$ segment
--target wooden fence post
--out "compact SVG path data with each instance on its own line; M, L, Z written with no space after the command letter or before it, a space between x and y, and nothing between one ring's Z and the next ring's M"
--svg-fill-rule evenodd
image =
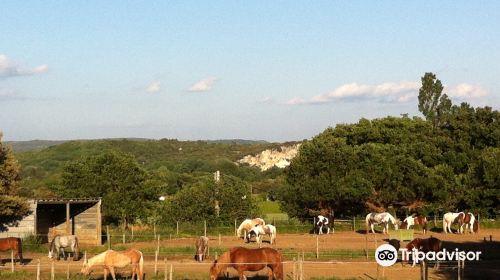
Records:
M126 242L125 237L125 232L123 232L122 243L123 244L127 243Z
M156 239L156 223L154 223L153 232L154 230L154 239Z
M235 218L234 223L234 228L235 236L237 236L237 221Z
M14 258L14 252L15 251L11 250L11 272L14 272L15 271L15 267L14 263L15 265Z
M296 265L296 259L294 256L293 261L292 276L293 280L297 280L297 276L296 267L297 263Z
M36 280L40 280L40 259L37 259L37 269L36 276Z
M319 259L319 235L316 235L316 259Z
M365 253L367 261L368 259L368 239L367 241L368 237L368 234L365 234Z
M108 243L108 249L111 249L111 239L109 230L109 226L106 226L107 241Z
M157 250L159 253L160 249L160 236L158 233L157 240Z
M134 227L132 224L131 229L131 239L134 240Z
M206 238L207 234L207 224L205 219L204 221L204 235Z
M170 280L173 280L173 266L174 265L170 264L170 268L169 277Z
M176 234L178 237L179 233L179 221L177 221L176 224Z
M221 243L221 235L219 232L218 239L218 244L220 247Z
M356 230L356 220L354 215L353 220L353 232L357 231Z
M51 260L51 280L54 280L55 278L55 271L54 264L54 260Z
M159 253L157 249L155 252L155 257L154 268L154 272L155 276L157 275L158 271L157 272L158 257L158 253Z
M67 262L66 275L66 280L69 280L70 278L70 269L69 262Z

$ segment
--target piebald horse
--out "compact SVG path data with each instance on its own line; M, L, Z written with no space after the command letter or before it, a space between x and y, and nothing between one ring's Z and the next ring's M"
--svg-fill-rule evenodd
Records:
M374 229L374 225L383 224L383 234L388 233L389 227L389 223L392 223L396 231L397 229L398 231L398 222L391 214L387 212L382 212L384 213L370 213L366 216L366 220L367 234L371 228L372 233L375 233Z
M23 264L22 246L22 242L20 238L10 237L6 238L0 238L0 252L10 250L14 252L14 263L16 259L19 259L20 264Z
M406 228L408 231L411 227L412 226L417 225L421 225L423 230L423 234L426 234L427 228L427 224L428 222L426 217L421 215L415 215L415 214L411 216L405 218L400 227L402 228Z
M277 250L268 247L255 249L250 249L242 247L234 247L220 256L213 264L210 269L210 280L216 280L221 272L226 270L228 267L232 267L238 272L239 280L246 280L245 271L258 271L267 267L269 268L268 275L268 280L273 280L273 274L277 280L284 280L282 256Z
M110 272L113 280L116 280L115 272L115 268L123 268L129 265L132 265L132 274L131 279L133 279L136 274L138 280L143 280L143 273L144 261L142 252L134 249L129 249L123 252L119 252L112 250L108 250L87 260L85 258L81 272L81 273L85 275L89 275L92 271L93 266L104 266L104 280L108 279L107 278L108 272Z
M328 215L324 216L322 215L318 215L316 223L314 227L314 233L321 234L319 235L323 234L323 229L324 227L326 229L326 233L329 234L330 232L330 226L332 230L332 234L334 231L334 219L333 215Z
M52 259L55 256L57 260L59 260L61 251L64 259L66 259L65 248L70 248L73 253L73 260L77 262L79 255L79 244L77 236L73 235L56 235L52 240L50 244L49 249L48 257Z
M276 241L275 242L276 236L276 227L270 224L267 224L262 226L260 225L256 225L249 231L248 236L248 240L250 240L251 235L255 235L256 239L256 241L259 245L260 248L262 242L262 238L264 235L268 235L270 239L270 244L274 244Z
M468 212L466 212L464 218L463 222L465 226L465 232L470 229L470 233L477 233L479 228L479 225L477 220L473 214L474 213ZM463 230L462 232L464 232Z
M243 237L246 243L247 241L247 236L249 231L256 225L265 225L265 221L261 218L256 218L254 219L247 219L243 221L240 225L237 230L237 236L239 237Z
M449 212L443 215L443 229L444 233L452 233L451 226L454 223L458 223L459 227L457 231L457 233L462 233L463 229L463 225L465 217L465 214L462 212L455 213Z

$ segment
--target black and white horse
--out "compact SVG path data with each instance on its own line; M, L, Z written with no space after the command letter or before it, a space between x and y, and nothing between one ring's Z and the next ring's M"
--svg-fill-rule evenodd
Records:
M66 259L65 248L70 248L73 253L73 260L77 262L79 255L79 244L77 236L73 235L56 235L52 240L50 244L49 249L48 258L55 258L60 261L60 255L62 251L63 258Z
M330 229L332 229L332 234L334 231L334 218L332 215L328 215L322 216L324 215L321 215L317 216L316 221L314 227L314 233L322 235L326 230L326 234L330 234Z
M249 231L247 240L250 240L251 235L255 235L256 241L259 245L262 243L262 237L267 234L270 238L270 244L274 244L276 241L275 242L276 236L276 227L270 224L265 224L267 225L256 225Z

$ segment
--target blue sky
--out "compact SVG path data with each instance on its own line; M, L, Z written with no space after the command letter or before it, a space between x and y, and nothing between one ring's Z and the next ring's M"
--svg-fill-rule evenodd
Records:
M465 101L477 106L489 105L497 109L500 99L500 1L415 1L409 4L398 1L229 1L1 1L0 7L0 129L4 135L3 140L110 138L117 137L174 138L183 140L240 138L279 141L308 139L336 123L356 122L361 117L374 118L405 113L419 115L416 98L421 76L426 72L435 72L456 104Z

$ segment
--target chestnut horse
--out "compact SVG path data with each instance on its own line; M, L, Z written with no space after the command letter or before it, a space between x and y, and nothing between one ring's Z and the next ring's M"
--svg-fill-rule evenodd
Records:
M273 273L277 280L283 280L284 278L282 256L277 250L268 247L255 249L250 249L242 247L234 247L220 256L213 264L210 269L210 280L216 280L221 271L225 271L228 267L232 267L237 270L239 276L239 280L243 280L247 278L243 275L245 271L258 271L267 267L269 268L268 275L268 280L273 280Z
M134 275L137 275L138 280L143 280L143 268L144 264L143 255L140 251L133 249L129 249L123 252L119 252L112 250L108 250L104 252L89 259L90 260L85 259L81 271L81 273L85 275L89 275L92 271L93 266L97 265L100 266L104 266L104 280L107 278L108 272L110 272L113 280L116 280L115 272L115 268L123 268L129 265L132 265L132 274L131 279L134 279Z
M406 250L411 251L414 249L418 251L421 251L425 253L430 252L436 252L441 251L442 247L442 242L438 239L431 236L430 238L424 239L417 238L413 240L406 245ZM416 260L417 259L413 259L413 263L412 266L415 266ZM439 263L440 262L436 261L436 267L439 267Z
M427 224L428 222L426 217L422 215L415 215L415 214L405 218L400 227L403 228L410 229L411 226L417 225L421 225L423 230L423 234L426 234L427 228Z
M20 264L23 264L22 247L22 242L20 238L10 237L6 238L0 238L0 252L5 251L11 250L14 251L14 261L15 263L15 259L19 259Z
M243 236L245 242L247 242L247 236L250 230L256 225L265 225L265 221L261 218L257 218L253 219L247 219L243 221L240 225L237 230L237 236L239 237Z

